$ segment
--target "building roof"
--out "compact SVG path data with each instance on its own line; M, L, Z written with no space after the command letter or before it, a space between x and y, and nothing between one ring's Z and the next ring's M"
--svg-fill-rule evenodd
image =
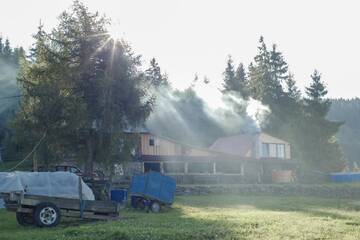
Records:
M237 135L228 137L223 137L216 140L209 148L211 150L226 153L228 154L241 156L245 157L248 152L253 148L254 141L257 134L239 134L241 135Z

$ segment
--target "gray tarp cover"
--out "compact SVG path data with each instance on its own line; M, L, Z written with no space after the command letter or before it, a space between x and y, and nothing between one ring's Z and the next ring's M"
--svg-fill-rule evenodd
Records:
M45 196L56 197L70 198L75 199L79 199L79 177L73 173L67 172L20 172L16 171L11 173L5 172L0 172L0 193L19 192L23 192L28 194ZM82 196L84 200L95 200L94 195L91 189L81 180L82 188Z

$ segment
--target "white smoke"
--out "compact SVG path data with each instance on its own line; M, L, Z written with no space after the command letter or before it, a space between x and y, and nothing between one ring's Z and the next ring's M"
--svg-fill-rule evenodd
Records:
M239 132L258 132L261 130L261 126L265 124L267 117L271 112L268 106L262 104L260 101L250 98L246 100L237 92L228 92L224 94L217 86L211 83L206 84L203 82L198 82L193 89L206 105L206 109L209 115L225 130L227 134L235 134Z
M14 106L18 102L18 98L12 97L19 94L19 89L17 86L16 80L17 70L15 67L5 63L4 61L0 59L0 96L1 100L0 105L0 113L1 113Z
M152 133L164 135L171 133L170 137L190 143L207 146L217 138L226 135L233 135L241 133L252 133L259 132L262 125L270 111L269 108L263 105L258 101L252 99L244 100L238 93L232 92L224 94L215 86L210 83L206 83L199 81L188 89L183 91L179 91L164 87L155 91L156 99L156 105L154 111L149 118L146 125Z

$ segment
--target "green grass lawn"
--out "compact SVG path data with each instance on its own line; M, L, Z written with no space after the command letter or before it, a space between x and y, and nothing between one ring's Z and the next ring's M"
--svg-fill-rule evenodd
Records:
M0 239L32 240L39 239L92 239L96 240L127 239L360 239L360 216L359 207L350 200L334 200L304 197L280 197L258 196L212 195L208 196L187 196L177 197L173 209L168 209L159 214L144 213L132 210L123 210L122 215L122 220L113 222L84 222L68 219L54 229L41 229L33 227L22 227L17 225L14 214L3 210L0 211Z

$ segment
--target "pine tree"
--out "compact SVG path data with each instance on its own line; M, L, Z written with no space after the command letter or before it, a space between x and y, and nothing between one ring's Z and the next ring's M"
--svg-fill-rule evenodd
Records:
M48 34L40 27L35 37L36 43L33 49L31 60L23 64L18 78L23 88L23 96L21 104L21 110L17 116L17 128L19 133L23 133L38 139L40 134L46 132L48 148L54 153L67 153L78 152L78 158L85 162L87 172L91 172L94 162L110 168L124 149L119 149L119 140L126 140L122 133L123 129L143 123L151 112L153 101L146 88L144 74L140 69L140 60L125 42L111 39L106 28L109 21L97 13L91 13L86 6L76 0L70 10L63 12L59 18L59 25ZM60 154L56 157L61 159L65 157Z
M169 84L168 79L166 74L161 73L161 69L155 58L152 58L150 62L150 66L145 72L152 85L156 88L158 88L161 86L167 86L168 88Z
M12 53L12 48L11 48L9 39L6 39L5 42L3 49L3 56L6 58L10 59L10 57Z
M3 55L3 49L4 45L2 41L3 41L2 37L0 35L0 59Z
M237 87L234 91L239 92L244 99L248 99L250 94L249 91L248 82L245 69L243 64L241 62L236 70L235 75L236 88Z
M288 68L286 63L283 59L281 53L276 50L276 47L273 47L272 51L268 51L267 47L262 36L259 41L260 45L258 48L259 52L254 58L254 63L249 64L249 86L252 97L270 106L277 103L284 94L284 92L281 85L281 81L285 79L284 70Z
M223 74L224 79L223 86L224 89L223 92L235 91L233 90L238 89L238 82L236 81L235 74L235 69L233 61L231 56L229 54L228 58L226 68Z
M300 91L296 85L296 82L293 75L290 72L288 76L288 77L285 82L286 84L286 94L290 100L291 99L292 99L296 101L300 100L301 96L301 92Z
M303 148L307 150L303 154L303 158L307 163L310 166L323 171L332 171L341 170L344 164L341 149L335 137L336 134L343 123L328 120L326 117L330 109L331 103L326 97L327 91L325 84L321 80L321 74L315 70L311 77L312 81L309 87L306 88L306 94L304 112L305 110L305 118L303 122L304 139L306 139L303 143Z
M228 93L230 92L238 94L244 99L248 99L249 95L246 73L244 66L241 62L236 69L236 70L232 59L230 55L227 62L227 66L223 74L224 77L223 82L223 93Z

